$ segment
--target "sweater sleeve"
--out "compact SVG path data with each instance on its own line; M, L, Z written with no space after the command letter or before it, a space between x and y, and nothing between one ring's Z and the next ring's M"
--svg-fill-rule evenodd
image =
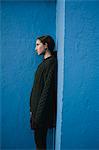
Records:
M40 100L38 105L35 118L35 122L38 124L40 124L46 119L48 106L49 100L48 98L51 90L50 90L53 79L55 72L54 74L55 68L55 63L53 63L51 67L44 75L44 80L45 82L43 90L41 94Z

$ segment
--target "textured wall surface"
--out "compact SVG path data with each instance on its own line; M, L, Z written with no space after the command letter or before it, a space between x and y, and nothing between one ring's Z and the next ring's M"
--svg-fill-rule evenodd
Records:
M23 1L14 2L8 1L10 2L2 2L1 13L2 20L1 25L2 33L1 31L2 37L2 69L0 73L2 76L2 84L1 88L2 92L2 123L0 128L2 129L2 149L22 149L20 148L27 149L34 148L34 144L33 133L30 128L29 119L29 102L30 94L34 78L34 74L36 69L38 65L41 61L42 57L37 55L34 51L35 45L35 41L36 37L45 34L51 34L55 39L55 34L56 10L56 6L54 1L49 2L49 1L27 2L29 1L21 2ZM50 132L48 133L49 139L49 146L51 146L52 140L50 136Z
M94 149L99 149L99 58L99 6L99 2L91 1L82 1L78 2L77 0L75 2L71 1L66 1L65 6L66 4L65 11L65 39L64 44L65 42L64 57L64 88L63 101L62 122L61 145L61 149L91 149L96 150Z
M36 1L27 2L17 1L12 2L9 0L9 2L2 2L1 13L1 28L2 32L1 33L2 37L1 42L2 54L1 61L2 63L0 73L0 77L2 77L1 89L2 95L2 119L1 117L2 124L0 124L2 128L2 148L5 149L30 149L34 149L34 143L33 134L30 129L29 120L29 98L32 86L35 71L38 65L41 61L42 57L37 55L34 51L35 39L38 36L42 34L51 34L56 40L58 52L58 95L58 115L57 119L56 142L56 150L61 149L92 149L99 149L99 85L98 87L99 77L98 71L99 61L98 59L99 55L99 2L91 1L82 1L78 2L77 0L73 1L70 0L64 1L57 0L57 11L56 9L56 5L54 1L48 1L50 0L36 2ZM48 147L50 147L52 142L52 138L50 132L48 134L49 141L48 142ZM56 22L56 28L55 25L55 20Z
M65 1L63 1L57 0L56 9L56 41L58 58L58 83L57 92L58 90L57 95L57 121L56 136L56 150L59 150L61 145L61 130L62 114L62 110L63 94L63 85L64 79L63 81L64 77L64 37L65 21Z
M0 44L0 126L1 124L1 42ZM1 125L0 127L0 145L1 145ZM1 27L0 29L0 42L1 40ZM1 21L1 10L0 12L0 23ZM0 11L1 9L1 3L0 5ZM1 147L1 146L0 146L0 147Z

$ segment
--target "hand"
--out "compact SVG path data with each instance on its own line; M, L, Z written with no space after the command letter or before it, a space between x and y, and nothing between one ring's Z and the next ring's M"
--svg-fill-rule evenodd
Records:
M30 112L30 117L32 114L32 112Z
M30 119L30 123L31 129L35 128L39 127L38 126L35 121L35 119L34 119L32 114L31 113Z

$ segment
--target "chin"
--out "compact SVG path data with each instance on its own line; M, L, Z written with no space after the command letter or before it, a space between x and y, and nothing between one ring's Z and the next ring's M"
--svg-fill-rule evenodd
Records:
M38 55L42 55L44 53L38 53Z

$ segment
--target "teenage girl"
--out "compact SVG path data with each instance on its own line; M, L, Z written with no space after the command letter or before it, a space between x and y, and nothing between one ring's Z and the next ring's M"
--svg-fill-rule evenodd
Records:
M36 41L36 45L35 49L38 54L39 55L43 55L43 59L41 63L39 64L37 69L35 73L35 76L33 86L31 91L30 102L30 121L31 129L34 130L34 136L36 147L37 150L41 149L44 150L46 149L46 140L47 132L48 128L55 128L56 126L56 122L57 104L57 54L55 50L54 52L55 44L55 43L52 37L48 35L45 36L37 37Z

